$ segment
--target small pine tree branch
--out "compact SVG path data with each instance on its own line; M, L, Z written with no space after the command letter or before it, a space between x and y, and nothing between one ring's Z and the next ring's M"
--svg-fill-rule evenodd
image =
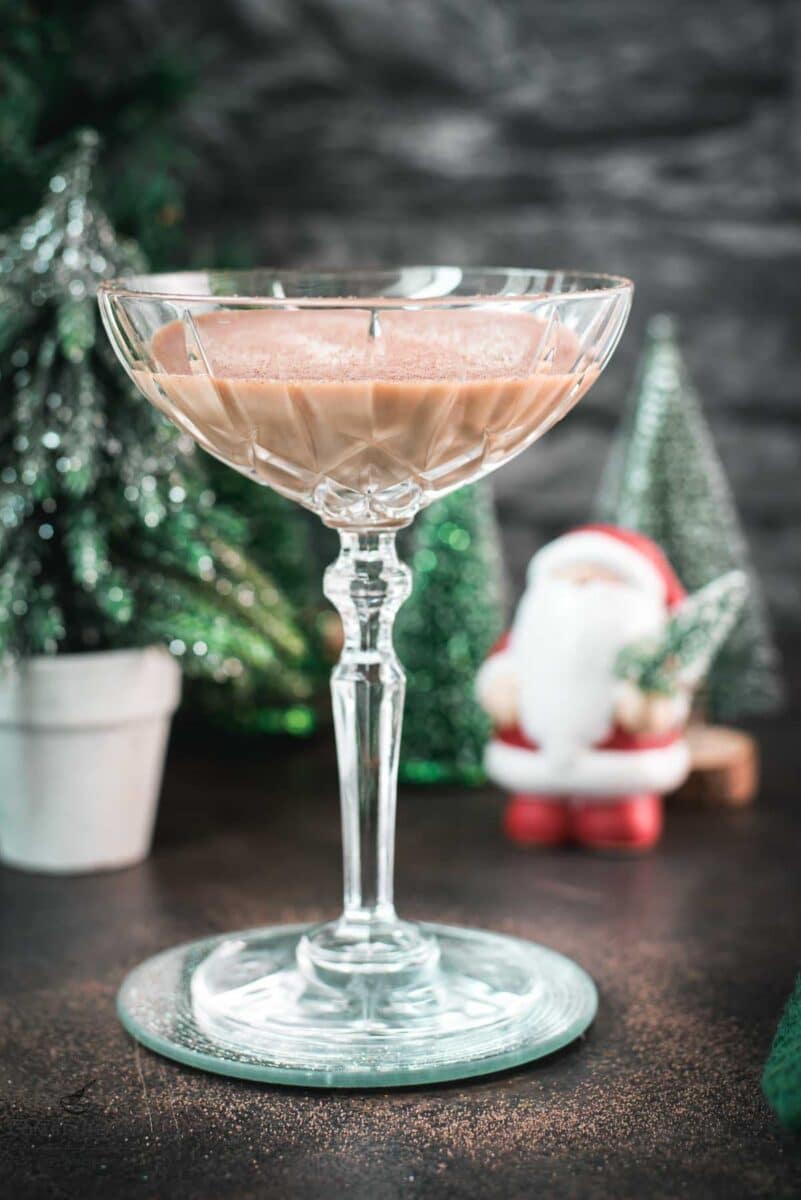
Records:
M734 627L746 598L748 583L745 572L732 570L685 599L672 616L660 637L641 640L624 648L617 659L615 671L619 678L628 680L644 692L670 695L682 691L692 691L700 685L716 655Z

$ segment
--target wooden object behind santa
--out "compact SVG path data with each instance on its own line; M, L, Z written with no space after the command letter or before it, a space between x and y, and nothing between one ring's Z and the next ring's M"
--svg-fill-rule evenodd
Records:
M672 802L705 807L715 806L735 808L747 806L755 800L759 784L759 753L756 741L752 736L742 731L722 726L711 726L699 723L690 725L685 733L691 752L691 770L686 782L669 797Z

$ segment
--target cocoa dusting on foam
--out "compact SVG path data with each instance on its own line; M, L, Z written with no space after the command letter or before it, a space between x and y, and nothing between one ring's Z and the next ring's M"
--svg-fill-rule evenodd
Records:
M575 335L531 314L480 310L379 311L375 336L370 336L371 310L362 308L350 311L300 310L227 311L200 315L194 322L210 370L216 378L290 382L379 380L388 382L457 380L520 379L539 371L567 372L574 368L581 351ZM193 374L186 348L187 332L178 320L158 331L151 342L157 363L169 374Z
M366 497L413 485L426 499L471 480L506 461L567 412L597 377L598 367L583 353L574 332L530 314L481 310L382 310L371 334L370 309L227 310L200 314L191 322L174 321L157 331L150 344L155 369L137 371L140 389L199 444L235 468L314 508L317 487L338 488Z

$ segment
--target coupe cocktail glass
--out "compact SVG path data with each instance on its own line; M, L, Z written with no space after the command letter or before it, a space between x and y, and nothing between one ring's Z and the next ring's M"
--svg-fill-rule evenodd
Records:
M404 675L392 645L393 618L410 591L410 572L397 558L394 534L430 501L493 470L530 445L571 409L602 372L626 324L633 288L626 279L572 272L424 267L381 271L324 273L287 271L205 272L133 278L102 284L98 297L107 332L125 369L147 398L202 447L231 466L312 510L340 533L341 554L325 574L324 591L343 617L344 648L331 680L339 767L344 858L344 910L339 919L312 927L275 927L242 932L174 948L137 967L120 990L119 1009L124 1025L143 1043L175 1059L222 1073L303 1085L376 1086L434 1081L480 1074L538 1058L577 1037L593 1019L597 1001L593 983L580 967L550 949L480 930L403 922L393 902L394 823Z

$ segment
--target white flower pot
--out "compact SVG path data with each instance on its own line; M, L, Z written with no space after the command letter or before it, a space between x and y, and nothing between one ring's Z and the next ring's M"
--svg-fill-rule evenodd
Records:
M119 868L142 860L149 851L171 718L180 698L180 671L172 657L159 646L144 649L34 657L0 674L0 859L15 867L46 872L83 872Z

